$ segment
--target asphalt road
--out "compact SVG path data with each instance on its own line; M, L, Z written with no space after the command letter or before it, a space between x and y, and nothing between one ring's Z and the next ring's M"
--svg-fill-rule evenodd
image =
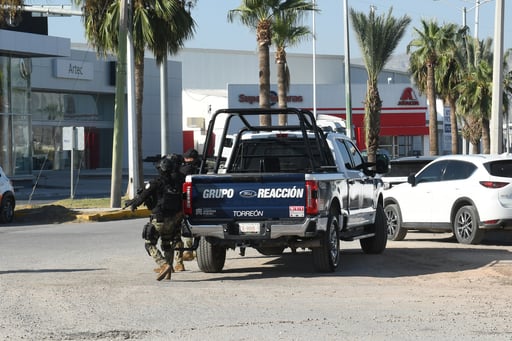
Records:
M123 221L15 226L0 226L0 340L322 340L512 340L512 233L491 238L482 245L470 246L458 244L446 234L409 234L404 242L389 242L387 250L381 255L364 255L357 242L342 243L342 266L339 272L319 275L313 271L310 253L302 251L295 255L287 253L280 257L263 257L250 248L244 258L234 251L229 251L224 272L215 274L206 274L199 271L195 262L186 262L187 271L173 274L172 281L157 282L153 270L155 265L144 249L141 231L145 219Z

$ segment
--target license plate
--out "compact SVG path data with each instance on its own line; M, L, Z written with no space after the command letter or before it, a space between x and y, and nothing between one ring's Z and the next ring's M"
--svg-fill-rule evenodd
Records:
M260 224L258 223L241 223L240 222L239 227L241 233L260 233Z

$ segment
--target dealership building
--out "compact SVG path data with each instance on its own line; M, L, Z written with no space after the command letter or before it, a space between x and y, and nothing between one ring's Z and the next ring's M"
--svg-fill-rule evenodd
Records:
M37 169L69 169L72 158L66 142L69 130L78 131L78 141L74 166L91 169L111 168L115 101L115 56L98 57L93 47L82 44L71 44L70 39L48 36L45 31L24 32L0 28L0 128L2 132L0 143L0 164L9 176L16 177L30 176ZM189 147L201 148L208 121L215 111L222 108L258 108L258 58L256 49L252 51L199 49L184 49L167 61L167 120L162 120L160 95L161 71L151 54L147 52L144 73L144 84L142 157L161 154L161 122L167 121L167 135L163 140L169 152L181 153ZM416 154L428 154L427 102L412 85L408 73L403 70L384 70L379 77L379 90L382 100L381 131L381 148L385 148L395 157ZM288 106L312 110L318 115L326 114L342 118L346 116L344 56L330 55L291 54L287 55L291 78L291 85L288 97ZM364 66L353 63L350 68L352 115L353 128L359 145L364 150L363 118L367 76ZM276 106L276 67L271 61L271 79L272 105ZM127 132L125 120L123 167L127 167L128 159ZM442 113L439 120L441 129L444 123ZM446 151L450 146L441 145ZM316 82L313 86L313 74Z

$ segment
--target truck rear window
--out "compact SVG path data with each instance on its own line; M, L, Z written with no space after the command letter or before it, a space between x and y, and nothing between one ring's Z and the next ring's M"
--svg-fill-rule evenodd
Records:
M294 140L292 139L265 139L263 140L252 140L242 141L234 153L234 157L228 169L228 173L276 172L307 172L320 164L320 154L316 145L312 142L313 161L307 153L304 143L301 139Z

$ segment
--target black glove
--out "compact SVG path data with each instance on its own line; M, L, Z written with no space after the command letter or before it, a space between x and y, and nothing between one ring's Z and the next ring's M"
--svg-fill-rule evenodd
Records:
M135 199L131 199L133 200L127 200L125 201L125 205L123 209L124 209L130 206L131 207L131 211L133 211L137 209L137 205L133 204L135 203Z

